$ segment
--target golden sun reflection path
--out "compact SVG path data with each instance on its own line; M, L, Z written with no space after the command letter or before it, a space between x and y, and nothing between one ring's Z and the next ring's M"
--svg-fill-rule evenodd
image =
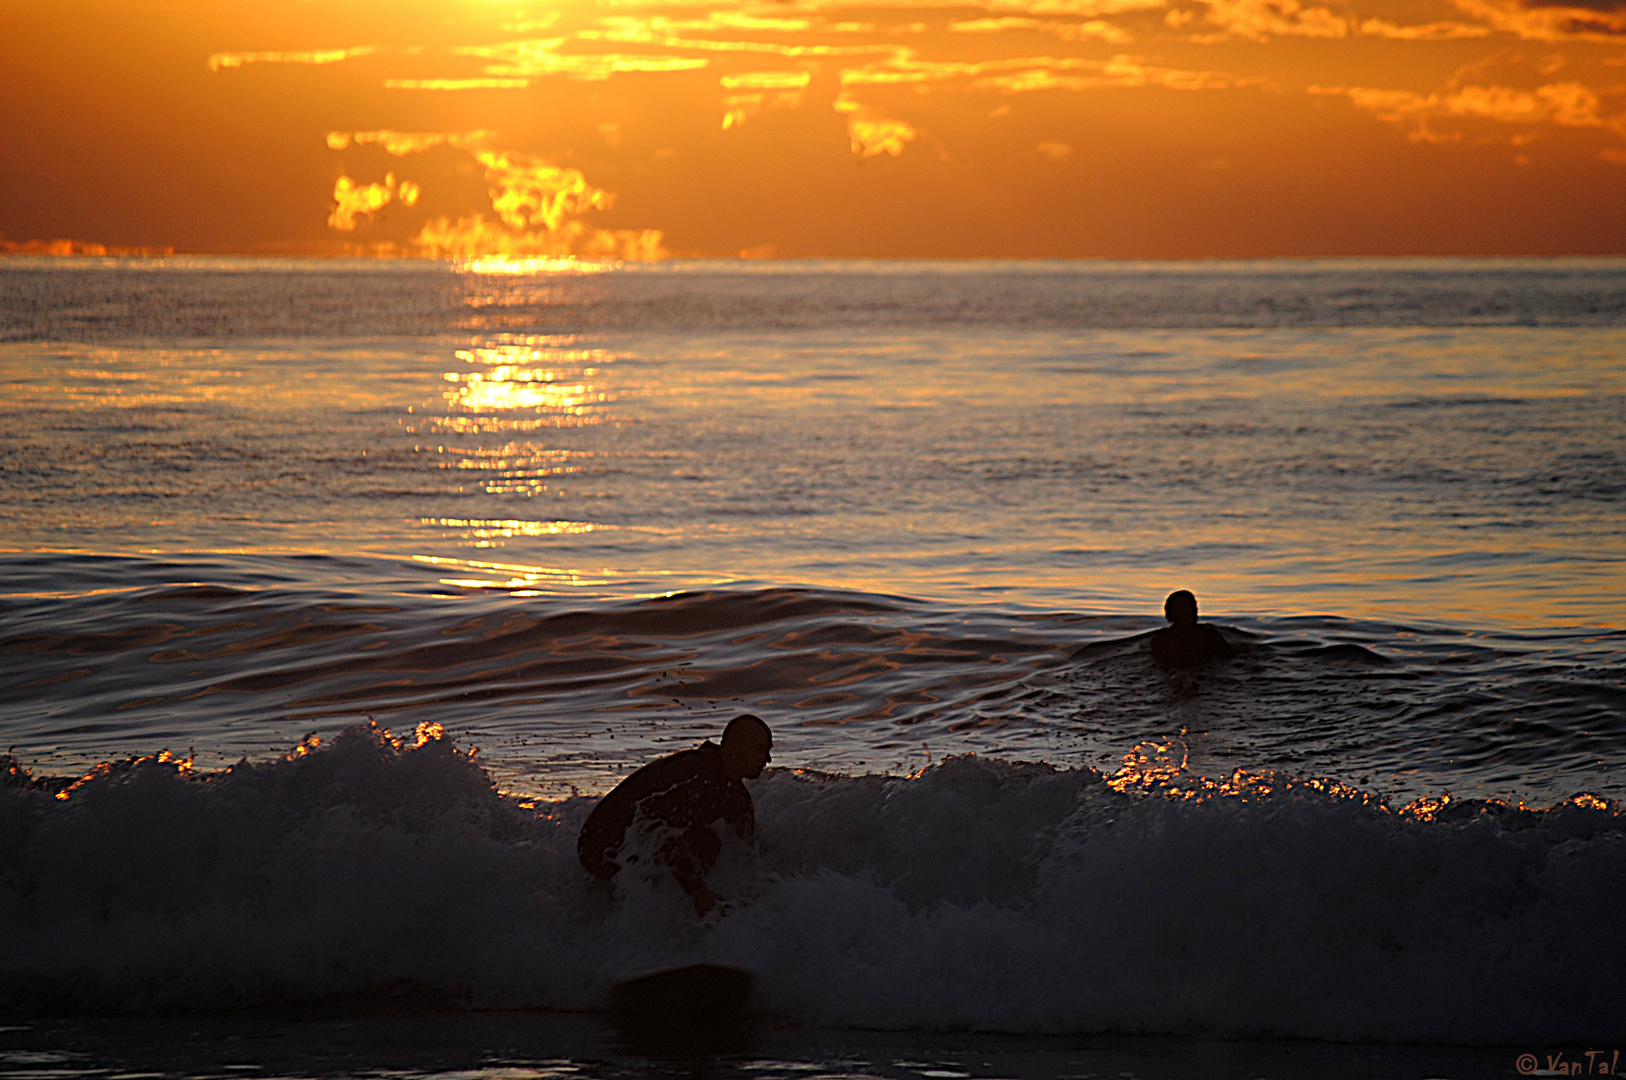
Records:
M656 593L716 582L823 585L954 600L1058 609L1152 610L1171 587L1191 587L1213 610L1413 615L1488 623L1618 626L1626 581L1620 470L1626 455L1626 331L1611 326L1281 327L1213 329L904 324L778 326L790 297L829 288L787 272L721 275L701 289L685 276L499 261L454 270L460 289L442 334L0 342L0 405L10 417L2 543L13 550L346 552L532 567L552 582L563 567L590 592ZM738 328L692 315L728 300L751 316ZM934 283L933 294L984 288L972 271L955 270ZM473 570L448 576L504 588L524 575ZM865 280L882 303L896 269ZM388 283L406 271L366 270Z
M1614 626L1597 594L1626 586L1620 560L1597 548L1589 566L1575 560L1578 541L1598 535L1597 507L1538 524L1532 506L1497 497L1441 502L1429 484L1502 486L1528 472L1496 413L1509 401L1565 413L1593 393L1620 394L1621 375L1600 361L1621 338L1611 330L1585 355L1541 366L1515 332L1443 336L1361 331L1315 335L1316 362L1302 363L1306 334L1110 334L1041 343L1036 355L1011 357L1008 342L975 335L692 339L682 344L622 336L613 350L575 338L498 335L456 354L466 367L445 373L444 413L427 423L446 438L525 433L529 439L461 445L450 467L482 474L485 491L607 510L636 504L635 518L582 514L578 537L621 528L620 558L646 543L679 578L809 582L881 592L1064 600L1083 592L1111 603L1152 601L1178 581L1228 605L1266 611L1303 604L1359 613L1404 609L1535 625L1578 618ZM520 555L527 539L567 535L550 517L525 528L469 527L462 540ZM539 432L570 433L574 446L541 445ZM1415 425L1407 412L1437 415Z

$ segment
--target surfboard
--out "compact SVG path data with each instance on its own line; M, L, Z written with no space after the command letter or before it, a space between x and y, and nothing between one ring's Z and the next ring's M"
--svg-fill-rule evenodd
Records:
M611 1001L613 1009L622 1017L669 1020L722 1018L739 1012L748 1000L754 980L753 973L740 968L711 964L695 964L651 973L618 982L612 990Z

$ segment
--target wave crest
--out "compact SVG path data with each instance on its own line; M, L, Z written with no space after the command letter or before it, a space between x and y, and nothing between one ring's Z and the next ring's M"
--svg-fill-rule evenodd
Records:
M528 803L498 793L480 764L431 728L406 741L361 724L326 745L305 744L283 759L198 775L183 760L135 759L100 769L69 789L11 768L0 794L0 913L12 944L0 953L0 1004L19 1010L189 1011L420 990L465 1007L599 1008L615 978L673 964L713 960L757 970L762 1004L803 1024L1038 1032L1157 1032L1496 1043L1626 1035L1626 994L1609 975L1626 955L1613 901L1626 887L1626 826L1616 806L1583 796L1542 812L1460 804L1432 815L1398 812L1349 791L1290 781L1182 798L1178 787L1117 783L1099 773L962 755L905 778L774 771L754 785L763 835L758 856L726 855L715 882L737 900L733 912L700 924L671 882L630 879L610 895L577 866L573 842L591 800Z

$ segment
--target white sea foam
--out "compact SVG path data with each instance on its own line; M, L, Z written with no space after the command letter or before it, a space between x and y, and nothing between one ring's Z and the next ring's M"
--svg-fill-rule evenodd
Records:
M577 866L573 842L590 800L524 805L495 793L482 769L443 738L399 748L375 729L358 726L327 746L201 778L154 758L113 767L58 796L17 783L0 791L0 1003L17 1009L194 1010L413 990L473 1007L599 1008L618 977L703 959L755 969L762 1005L800 1023L943 1030L1201 1032L1359 1039L1507 1042L1626 1035L1626 993L1618 979L1626 938L1615 916L1626 880L1626 835L1613 808L1571 804L1538 814L1485 807L1428 821L1299 783L1257 784L1182 802L1163 791L1118 790L1098 773L960 756L907 779L770 772L754 784L763 836L759 855L727 854L713 881L736 899L732 912L700 922L671 882L629 879L612 895Z

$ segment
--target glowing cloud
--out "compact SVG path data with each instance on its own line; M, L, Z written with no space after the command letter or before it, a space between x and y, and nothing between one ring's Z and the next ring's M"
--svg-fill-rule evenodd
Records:
M884 154L896 157L901 155L906 144L917 137L918 131L907 122L883 116L874 110L843 95L839 95L833 105L835 110L846 115L852 151L865 159Z
M799 90L805 88L811 80L811 73L806 71L771 71L722 76L719 80L720 85L727 89L774 90Z
M1019 11L1026 15L1071 15L1085 18L1162 8L1166 6L1168 0L991 0L983 6L994 11L1008 10Z
M388 154L398 157L424 152L442 145L468 150L489 145L496 133L485 129L466 132L402 132L386 129L375 131L355 132L329 131L325 139L330 150L343 150L354 144L379 146Z
M1484 37L1491 33L1490 28L1485 26L1451 22L1438 22L1426 24L1401 26L1381 19L1371 18L1361 23L1359 29L1362 34L1398 40L1421 40L1434 41Z
M327 65L358 57L375 55L386 51L382 46L360 46L351 48L305 51L276 51L241 53L215 53L208 58L208 65L211 71L218 71L224 68L237 68L256 63L278 63L316 65Z
M1308 93L1346 96L1357 107L1371 112L1380 120L1396 123L1418 123L1417 139L1432 140L1425 123L1431 118L1481 119L1498 123L1530 125L1545 124L1576 128L1606 128L1626 137L1626 113L1605 114L1599 95L1576 81L1542 85L1531 91L1498 85L1467 85L1425 95L1412 92L1358 87L1309 87Z
M729 131L765 108L795 107L800 104L803 91L812 79L809 71L769 71L724 75L718 81L724 89L746 92L725 95L722 128Z
M561 228L567 217L611 206L614 196L589 184L580 170L554 166L527 154L483 150L476 153L476 158L485 167L487 180L492 183L492 206L502 220L517 230L537 223L552 231Z
M1048 69L1032 69L1012 74L991 76L978 80L974 85L979 88L995 90L1003 93L1014 94L1050 90L1080 91L1105 84L1100 79L1088 76L1062 75Z
M567 54L557 51L566 43L564 37L515 41L485 46L467 46L454 49L454 53L482 58L489 61L484 70L488 76L523 78L537 76L561 75L584 81L605 81L618 72L667 72L692 70L705 67L708 61L702 57L616 53L602 54Z
M386 79L383 84L387 89L433 91L456 91L490 89L522 89L530 86L530 80L525 78L476 77L468 78Z
M702 19L675 19L664 16L656 16L639 18L611 17L622 23L644 22L652 32L665 33L692 32L705 32L719 30L783 33L804 33L814 28L814 21L806 18L764 17L729 11L714 11Z
M1350 25L1346 20L1321 7L1305 8L1296 0L1206 0L1208 7L1207 20L1223 28L1224 35L1258 41L1265 41L1274 36L1297 36L1331 38L1343 38L1350 33Z
M386 174L384 182L359 185L348 176L342 175L336 180L333 195L335 205L328 218L330 228L343 231L354 231L357 226L357 215L373 215L395 199L408 206L416 205L421 191L418 185L408 180L398 185L394 173Z
M1175 69L1146 64L1141 57L1119 54L1106 61L1073 57L1036 56L970 63L917 60L909 50L901 50L889 60L840 72L841 86L939 83L968 78L971 87L1009 93L1020 93L1043 90L1083 90L1102 87L1157 87L1186 91L1269 85L1263 78L1240 78L1220 72Z
M552 255L580 254L648 261L664 256L660 230L591 230L576 217L590 211L608 208L614 202L614 195L590 184L578 169L559 167L527 154L482 149L475 154L491 184L492 207L511 231L499 230L487 224L481 215L452 224L443 219L425 227L415 242L434 253L464 256L503 254ZM541 232L528 227L541 226Z
M0 254L11 255L44 255L64 257L73 256L131 256L138 257L165 256L174 254L174 249L170 247L162 248L111 246L100 243L67 238L33 239L21 241L8 240L0 235Z
M588 29L577 32L576 39L586 41L613 41L619 43L657 45L662 47L707 52L739 52L769 54L792 58L801 58L890 54L899 50L899 46L888 44L843 45L815 44L791 44L767 41L746 41L683 37L670 33L671 22L659 18L618 16L601 19L599 24L606 29Z
M896 0L868 7L834 0L742 4L734 0L603 0L537 7L475 0L429 0L400 6L383 36L356 3L282 3L272 14L127 0L160 23L194 78L272 63L260 76L215 75L232 108L192 102L173 121L188 130L251 115L271 132L314 132L338 158L325 163L310 137L279 175L313 177L319 192L265 188L283 209L254 213L262 233L283 228L293 205L332 202L282 239L254 237L265 249L406 252L490 259L651 258L665 254L660 230L600 228L618 212L649 205L688 252L829 251L1108 251L1298 250L1299 243L1361 249L1414 228L1427 191L1512 161L1542 170L1589 171L1530 191L1585 191L1617 247L1621 227L1613 196L1626 156L1626 0ZM163 126L100 82L77 103L28 102L28 132L49 132L49 119L104 115L110 124ZM1 195L0 226L52 236L68 227L18 210L59 185L48 167L28 165ZM1490 244L1488 230L1452 231L1456 219L1513 219L1523 208L1497 202L1488 182L1465 196L1474 208L1438 225L1441 246ZM1543 205L1555 228L1511 224L1499 236L1581 237L1551 243L1604 244L1579 210ZM938 234L902 231L917 218L872 201L914 195L965 224ZM1296 209L1249 231L1216 207L1269 202L1287 190ZM1381 221L1374 204L1344 216L1326 210L1394 177L1400 208ZM1053 191L1064 173L1095 201L1124 206L1112 221L1091 221ZM1348 150L1349 167L1323 185L1283 186L1282 176L1301 176ZM197 234L243 218L241 201L224 200ZM909 150L910 195L879 179ZM244 161L268 146L216 138L207 143ZM1183 188L1170 213L1146 204L1150 191ZM163 190L163 168L134 160L146 189ZM122 48L123 23L81 29ZM1172 92L1262 90L1199 103ZM5 54L12 64L50 52L44 40ZM1472 152L1471 147L1508 144L1517 155ZM817 217L841 218L839 228L808 228ZM990 227L1006 207L1012 228ZM1158 169L1158 184L1130 181Z
M1118 27L1102 20L1093 20L1082 23L1060 22L1023 17L1005 16L952 22L946 27L952 33L998 33L1010 30L1031 30L1055 35L1065 41L1075 41L1087 38L1094 38L1113 44L1126 44L1133 40L1130 34Z
M1215 90L1243 87L1263 88L1270 85L1268 80L1256 77L1240 78L1220 72L1177 69L1145 64L1141 58L1119 54L1113 57L1099 67L1102 84L1123 87L1154 87L1184 91Z
M561 258L576 256L625 259L631 261L654 261L666 256L661 230L590 230L580 221L565 222L558 230L514 232L487 221L482 214L453 220L443 216L426 223L413 242L421 252L432 257L478 258L500 256L535 256Z
M1619 44L1622 35L1626 35L1626 6L1608 2L1597 5L1521 3L1516 0L1452 0L1459 9L1497 29L1530 40L1548 42L1579 40Z
M376 145L392 156L403 157L445 146L467 153L483 168L495 222L480 213L455 218L442 214L426 222L411 243L415 251L435 257L516 256L562 258L578 255L646 261L665 257L661 230L594 230L578 219L584 214L612 206L615 195L589 183L581 170L557 166L536 156L492 147L496 133L485 129L463 132L404 132L385 129L359 132L328 132L325 143L336 152L354 145ZM382 183L359 185L345 175L336 182L330 227L345 231L356 230L359 216L373 214L394 200L410 207L418 202L422 190L413 181L399 181L390 172Z
M1013 29L1044 29L1047 24L1036 19L1025 17L1009 16L1005 17L989 17L971 20L965 20L949 23L946 28L951 32L962 33L996 33Z
M1599 96L1575 81L1541 86L1532 93L1499 86L1470 86L1462 88L1445 99L1445 106L1452 114L1482 117L1506 123L1550 122L1561 126L1580 127L1610 126L1599 114Z

